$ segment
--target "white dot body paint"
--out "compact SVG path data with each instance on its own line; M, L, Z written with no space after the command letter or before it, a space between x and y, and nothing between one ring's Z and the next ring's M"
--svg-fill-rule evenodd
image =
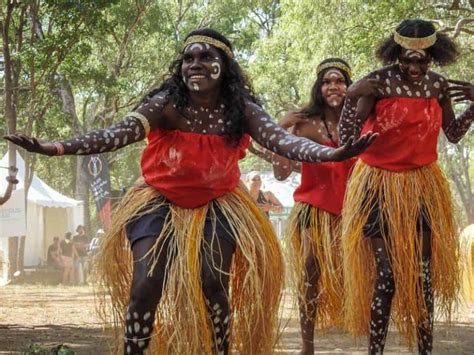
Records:
M199 85L196 83L191 84L193 85L193 90L198 91L199 91Z
M214 73L211 73L210 75L212 79L216 80L220 77L221 71L221 67L219 63L215 62L210 65L214 68L213 69Z
M134 329L135 333L138 333L140 330L140 324L138 322L134 322Z

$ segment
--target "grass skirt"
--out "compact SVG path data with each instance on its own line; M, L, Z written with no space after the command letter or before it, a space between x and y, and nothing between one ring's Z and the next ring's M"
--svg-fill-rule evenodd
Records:
M343 293L342 252L340 234L340 218L335 215L301 202L297 202L293 208L288 220L288 226L285 234L289 248L288 254L291 271L292 284L297 293L297 297L305 308L309 305L305 303L305 295L307 287L304 275L304 269L307 256L304 249L302 240L307 239L305 245L311 248L310 252L315 259L320 269L320 275L317 286L318 292L316 303L316 327L323 329L334 326L342 326Z
M350 332L356 335L367 335L369 331L370 308L375 278L375 265L370 238L364 237L363 230L374 200L379 202L380 216L388 228L383 238L390 255L396 290L392 305L392 319L400 332L411 346L414 342L419 321L425 317L426 311L420 280L422 260L422 237L419 225L422 213L431 230L432 256L431 260L432 284L438 314L450 318L454 302L457 298L460 287L460 276L459 243L454 222L451 196L447 180L436 162L424 167L404 172L393 172L372 167L359 160L355 167L348 184L343 213L342 232L346 300L345 307L345 325Z
M284 279L284 264L279 245L269 220L256 205L251 197L244 188L238 187L233 191L215 200L230 224L236 239L236 249L230 269L230 304L231 310L230 349L241 354L270 354L275 343L278 324L277 317ZM177 251L177 256L168 266L168 281L161 300L157 307L156 318L148 352L154 354L213 354L213 337L211 321L207 311L201 284L201 246L205 219L209 209L211 214L215 213L211 204L193 209L185 209L170 204L170 216L150 253L155 257L159 254L158 245L168 237ZM160 194L152 187L135 187L129 191L115 210L111 229L104 238L98 260L97 270L102 300L100 310L101 316L115 326L119 353L123 351L123 331L126 311L129 301L132 276L132 255L125 233L125 224L141 213L147 213L160 207L160 202L143 212L143 206ZM151 263L149 273L153 272L156 263ZM112 308L106 305L109 295Z

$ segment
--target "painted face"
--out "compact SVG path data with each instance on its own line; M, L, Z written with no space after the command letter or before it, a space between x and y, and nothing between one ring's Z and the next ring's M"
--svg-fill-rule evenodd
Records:
M341 71L337 69L329 69L324 75L322 79L321 93L326 104L331 107L336 107L340 106L343 102L347 89L347 85L344 77Z
M426 51L422 50L412 50L403 48L399 60L400 71L405 75L408 80L416 82L420 81L425 76L428 71L431 61L431 57Z
M181 69L183 80L190 91L195 92L206 92L216 90L220 87L222 79L223 62L219 51L214 47L206 43L191 43L185 49L183 55L183 61Z

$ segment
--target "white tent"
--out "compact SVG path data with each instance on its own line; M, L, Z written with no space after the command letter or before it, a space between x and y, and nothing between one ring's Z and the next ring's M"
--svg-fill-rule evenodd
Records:
M83 206L83 202L68 197L54 190L43 181L35 174L32 181L27 197L26 222L26 232L24 266L36 266L46 259L47 248L52 242L54 236L58 236L62 238L67 231L73 232L78 224L83 224L84 219ZM20 182L17 186L17 189L24 189L25 163L22 157L17 153L17 164L18 172L17 177ZM4 193L7 183L5 179L8 173L7 169L0 169L0 194ZM4 257L8 251L8 235L0 235L0 247L3 251ZM8 167L8 152L0 162L0 166ZM7 223L2 221L0 215L0 223Z

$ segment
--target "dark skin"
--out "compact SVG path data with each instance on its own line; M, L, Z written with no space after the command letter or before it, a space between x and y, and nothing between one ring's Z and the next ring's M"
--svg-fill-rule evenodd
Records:
M323 83L321 87L321 93L325 104L324 112L327 128L319 116L309 117L301 112L291 112L281 122L282 127L286 128L293 127L294 135L306 137L320 144L326 144L332 140L337 142L339 137L337 128L344 98L347 90L347 85L343 75L338 69L330 69L323 75ZM318 283L320 276L320 268L314 254L312 244L310 238L302 237L302 243L303 257L305 258L304 269L305 281L306 288L305 299L300 306L300 325L302 332L302 347L301 354L304 355L314 354L314 333L317 307ZM296 162L275 155L274 160L273 169L275 176L279 179L286 179L291 173Z
M440 75L428 70L432 60L427 52L424 56L408 55L405 49L400 58L400 63L387 66L373 72L353 85L348 91L346 105L358 109L353 120L343 114L340 125L341 137L341 144L351 137L357 137L365 121L374 108L377 101L388 97L437 98L442 110L442 127L449 141L455 143L466 133L469 127L454 125L456 118L451 101L451 96L456 102L465 101L471 101L471 107L465 112L473 111L474 87L471 83L454 80L447 80ZM357 92L368 91L368 95L361 95ZM357 107L353 104L358 99ZM449 82L455 85L449 86Z
M373 72L353 85L348 91L347 99L345 103L340 124L341 139L342 143L351 137L357 137L365 121L374 109L378 100L394 97L425 98L436 98L442 110L442 128L449 141L455 143L461 139L468 130L474 117L474 87L471 83L454 80L447 80L440 75L428 70L432 60L427 51L403 49L398 63L380 69ZM383 294L378 294L377 281L372 305L383 304L382 309L372 308L380 313L372 312L369 345L369 353L374 354L383 351L390 313L391 304L394 293L394 287L389 259L390 254L385 248L381 232L376 232L376 236L371 238L373 252L377 260L377 268L383 270L383 274L386 280L380 280L380 285L385 285L384 289L390 291ZM431 282L431 276L424 275L423 280L423 290L428 312L426 319L422 319L419 325L419 332L420 336L418 342L420 355L431 353L432 345L432 318L433 308ZM423 230L423 261L429 265L431 256L431 233ZM451 102L453 97L455 102L470 101L472 105L456 119ZM365 95L356 94L362 87L369 93ZM429 266L425 272L430 273Z
M325 105L325 117L328 129L333 140L337 142L339 138L337 127L342 108L342 104L346 93L347 87L344 77L340 71L336 69L331 69L325 73L321 89ZM309 117L303 113L299 112L289 112L279 124L286 129L293 128L293 134L307 138L320 144L326 144L331 140L328 135L326 127L320 117ZM273 161L273 169L275 177L279 180L285 180L295 169L297 162L278 156L274 156Z
M164 98L157 94L147 103L139 107L136 111L147 117L151 130L158 128L217 135L222 134L225 120L221 109L220 94L221 76L214 79L211 75L217 75L215 67L220 66L220 71L225 70L220 54L214 47L203 44L199 47L190 45L185 49L182 69L183 79L189 89L190 101L190 107L186 109L190 117L185 117L174 107L172 102L164 102ZM272 124L270 116L254 103L247 102L245 112L245 131L258 143L280 154L285 154L285 150L281 149L280 139L284 137L276 124ZM324 149L320 158L313 154L308 154L307 160L340 161L359 154L375 139L376 135L368 134L337 149ZM56 155L58 149L50 142L43 141L22 134L8 135L4 138L30 151L48 155ZM97 151L89 149L88 154L92 154ZM139 139L143 139L145 135L140 135ZM68 147L65 147L68 155ZM117 148L124 146L120 144Z
M222 135L226 124L221 97L222 74L226 69L220 53L216 48L205 43L193 43L186 47L183 54L182 76L188 90L189 106L185 108L185 115L181 114L171 100L167 100L165 93L159 93L137 108L136 112L146 117L152 131L156 128L203 134ZM244 130L258 143L279 154L284 154L295 159L310 161L343 160L358 154L368 147L376 136L370 133L337 149L322 147L311 142L291 136L277 125L259 106L248 101L245 108ZM162 271L154 273L153 277L148 277L144 261L140 259L150 247L150 238L144 238L135 242L132 247L135 268L132 280L131 299L129 307L130 323L126 327L132 330L125 334L132 334L135 321L134 314L143 322L139 329L152 328L154 311L161 298L161 291L167 279ZM134 118L129 117L108 129L91 132L78 138L61 142L65 150L65 154L92 154L115 150L145 138L145 132L142 124ZM217 303L224 314L229 312L227 275L229 271L234 250L231 245L227 245L222 240L223 246L211 246L212 251L203 254L214 255L214 262L203 262L202 278L204 295L211 305ZM53 143L19 134L4 137L8 140L30 151L48 155L56 155L57 149ZM227 354L228 344L225 334L228 324L224 323L219 327L221 334L216 332L216 339L224 339L217 349ZM126 341L125 350L130 349L131 353L141 353L147 346L149 338L146 338L143 344ZM172 257L172 253L160 256L157 270L161 270L160 265ZM212 308L208 311L212 316Z

